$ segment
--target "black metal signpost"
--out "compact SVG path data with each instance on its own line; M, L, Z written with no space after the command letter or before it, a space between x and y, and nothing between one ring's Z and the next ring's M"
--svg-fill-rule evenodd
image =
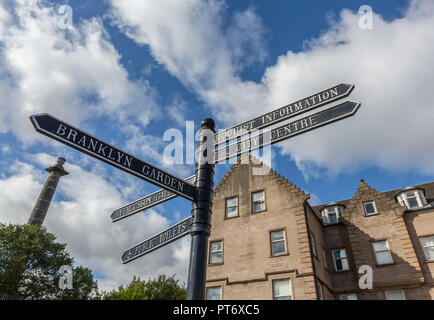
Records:
M221 131L215 135L215 145L216 147L238 137L247 135L253 131L262 129L277 123L294 117L315 109L319 107L333 102L346 97L353 91L355 85L345 84L341 84L336 86L278 109L264 114L254 119L245 122L239 125ZM166 196L167 192L164 190L160 190L154 193L137 200L113 212L112 217L112 221L114 222L141 211L174 198L178 196L172 194ZM158 201L152 201L147 197L158 197ZM223 161L223 159L219 159L216 163ZM228 160L227 156L224 160ZM221 149L220 156L222 156ZM264 146L268 144L266 142ZM149 203L149 207L146 203Z
M213 199L214 173L214 141L206 148L206 131L212 131L212 136L214 139L215 129L215 122L211 119L204 119L201 124L201 128L199 132L199 143L196 155L196 172L195 185L197 192L197 200L193 202L192 209L191 242L190 260L188 277L187 296L187 300L203 300L205 296L206 261L208 240L210 234ZM211 160L211 164L206 161L207 155Z
M215 125L213 119L206 119L202 121L199 133L199 143L196 153L196 175L183 180L106 143L48 114L33 115L29 118L37 131L47 136L153 184L164 188L114 211L110 218L115 222L176 197L180 196L192 202L191 216L126 251L121 258L121 263L128 263L161 247L189 234L191 235L191 245L187 293L187 300L203 300L205 296L206 261L208 240L210 234L215 164L240 155L295 136L348 117L354 115L360 107L360 103L348 101L338 105L265 132L259 130L307 112L329 103L348 96L354 88L353 84L341 84L228 129L215 134ZM231 141L235 143L218 147ZM214 141L207 141L208 137ZM242 141L237 140L240 136Z

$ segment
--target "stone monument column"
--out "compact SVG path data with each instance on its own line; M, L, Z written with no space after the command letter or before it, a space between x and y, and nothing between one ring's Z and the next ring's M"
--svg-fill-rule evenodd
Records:
M57 187L59 181L62 176L69 174L68 172L63 169L63 164L67 161L63 158L58 158L57 163L53 166L45 169L50 173L42 190L32 212L27 224L30 225L42 225L44 221L46 214L51 202Z

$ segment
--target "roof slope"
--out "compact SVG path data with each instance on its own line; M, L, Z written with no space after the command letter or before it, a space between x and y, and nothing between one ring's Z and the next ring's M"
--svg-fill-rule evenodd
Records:
M412 186L412 188L416 188L423 189L425 193L425 195L428 205L430 205L434 207L434 182L430 182L426 183ZM391 190L389 191L379 192L381 193L388 198L393 199L395 199L395 195L409 187L403 187L403 188ZM312 208L319 218L321 215L320 210L325 206L327 206L327 204L320 204L322 205L313 206ZM347 200L342 200L334 202L337 204L345 205L345 206L349 203L351 199L345 199Z

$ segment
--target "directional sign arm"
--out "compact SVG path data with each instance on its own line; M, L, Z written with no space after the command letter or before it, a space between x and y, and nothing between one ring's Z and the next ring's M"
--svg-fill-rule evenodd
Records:
M239 142L234 143L222 148L216 150L215 162L218 163L251 151L261 148L266 145L274 144L278 142L312 130L332 123L351 116L355 114L360 106L360 103L348 101L341 104L301 119L297 121L291 122L285 125L269 131L266 135L262 133L253 137L245 139Z
M121 262L125 264L134 260L157 249L174 241L190 233L190 228L192 217L190 216L173 226L144 241L133 247L124 252L121 258Z
M258 117L220 132L215 135L215 145L223 144L230 140L247 134L252 131L261 129L312 110L324 105L348 96L354 88L354 85L346 84L341 84L293 103L262 115Z
M140 212L177 197L177 195L165 189L161 189L124 206L121 208L114 211L110 217L112 222L120 221L125 218ZM195 175L191 176L183 180L190 183L194 182Z
M38 132L69 146L87 154L95 158L138 177L146 181L168 190L191 201L195 200L195 189L193 185L129 154L72 126L67 123L48 114L39 114L30 117L32 124Z

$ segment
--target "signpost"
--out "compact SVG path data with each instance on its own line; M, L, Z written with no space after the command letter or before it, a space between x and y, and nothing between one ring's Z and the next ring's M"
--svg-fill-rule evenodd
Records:
M331 88L278 109L267 113L238 125L222 131L216 134L215 139L216 146L232 139L245 135L254 130L258 130L288 119L299 115L306 112L311 111L321 106L346 97L351 93L354 88L354 85L346 84L341 84Z
M273 144L289 138L335 122L342 119L346 118L355 114L360 106L360 103L348 101L341 104L293 122L287 124L278 128L271 130L267 135L262 133L256 136L237 142L216 150L216 158L215 162L218 163L228 159L260 148L266 145Z
M197 192L197 200L192 203L191 245L187 292L187 300L203 300L205 296L206 268L207 263L206 260L208 245L208 239L210 234L211 224L211 218L213 202L214 170L214 163L206 163L207 153L214 151L206 148L207 133L210 129L215 135L215 122L211 119L204 119L201 124L201 128L199 132L195 178L195 185ZM211 148L215 148L212 143Z
M30 118L36 130L41 133L113 166L163 188L163 189L146 196L114 211L111 215L112 222L118 221L146 209L179 196L192 201L191 216L124 252L121 258L122 263L130 262L186 235L191 234L191 244L187 294L188 300L201 300L205 298L206 259L211 225L211 216L214 180L214 165L225 160L321 127L354 115L360 107L360 103L347 101L338 105L284 125L264 133L259 130L299 115L348 96L354 88L353 84L341 84L336 86L223 131L215 135L215 125L213 119L206 119L202 121L199 133L199 142L195 175L184 180L178 178L98 139L48 114L33 115ZM215 152L214 162L208 164L205 160L208 153ZM211 144L205 143L209 129L214 133L210 136L216 140ZM220 147L218 146L240 137L241 141ZM214 149L206 150L208 144ZM248 137L254 131L256 136Z
M225 143L230 140L264 128L299 115L348 96L354 88L354 85L346 84L341 84L290 104L233 127L220 132L215 135L215 146L217 147L221 144ZM111 216L112 223L118 221L142 211L177 197L178 196L163 189L135 201L113 212ZM220 148L219 154L216 151L216 156L221 155L217 158L215 163L225 161L233 156L223 157L227 152ZM267 142L257 145L255 149L263 147ZM230 150L235 149L236 145L232 144ZM252 143L258 142L258 140L252 139ZM235 156L243 152L238 152ZM229 148L224 149L229 150Z
M149 182L169 190L174 193L191 201L195 199L195 189L193 185L166 172L123 151L114 147L109 144L90 135L48 114L39 114L30 117L36 131L89 155Z
M177 195L165 189L161 189L124 206L121 208L114 211L110 217L112 222L116 222L142 211L169 200L177 197ZM194 182L195 176L191 176L183 180L190 183Z
M125 264L172 242L190 233L190 226L192 221L192 217L188 217L175 225L167 229L129 249L125 251L121 258L121 262Z

